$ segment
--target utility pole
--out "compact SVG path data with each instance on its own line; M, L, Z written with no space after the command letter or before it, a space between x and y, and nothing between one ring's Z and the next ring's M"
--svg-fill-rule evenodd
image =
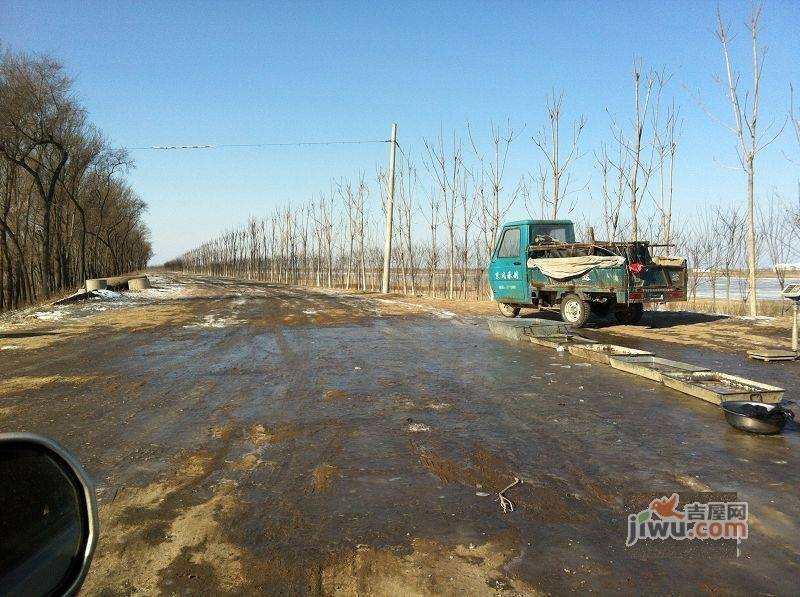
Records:
M395 190L395 173L396 151L397 143L396 139L397 133L397 123L392 123L389 170L387 184L388 190L386 213L386 223L384 253L382 284L381 292L385 294L389 293L390 273L391 247L392 243L394 188Z

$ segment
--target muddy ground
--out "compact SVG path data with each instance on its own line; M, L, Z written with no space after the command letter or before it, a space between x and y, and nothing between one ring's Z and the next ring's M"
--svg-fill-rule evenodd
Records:
M800 571L800 466L800 427L792 423L780 437L748 436L727 426L718 408L636 377L543 348L513 344L488 334L488 305L460 307L443 301L355 295L188 276L161 276L146 294L26 312L0 321L0 429L48 434L76 452L97 484L102 532L84 595L157 594L526 594L579 592L659 594L670 593L794 594ZM677 491L734 491L750 504L751 529L738 558L694 543L670 555L625 547L627 494ZM732 321L673 321L674 313L648 315L645 326L614 328L599 322L585 334L785 386L788 398L799 398L800 363L766 364L747 361L732 339L742 340ZM507 493L518 507L505 515L495 498L516 475L524 482ZM769 340L777 335L751 322L742 326ZM690 343L691 325L702 328Z

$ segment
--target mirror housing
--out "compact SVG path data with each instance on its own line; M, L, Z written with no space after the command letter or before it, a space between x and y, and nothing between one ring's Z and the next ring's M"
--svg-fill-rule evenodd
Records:
M99 533L99 523L95 493L92 482L75 456L51 439L28 433L0 433L0 547L0 592L4 595L75 595L82 585L90 566Z

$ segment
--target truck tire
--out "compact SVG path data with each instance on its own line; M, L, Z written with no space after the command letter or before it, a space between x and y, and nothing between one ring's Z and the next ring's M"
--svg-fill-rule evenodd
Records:
M615 317L619 323L626 325L632 325L638 323L641 319L643 315L643 304L639 303L632 303L615 311Z
M499 310L503 316L510 318L514 318L518 316L520 312L520 307L516 306L506 303L498 303Z
M587 321L591 312L589 302L583 300L575 294L570 293L562 297L560 304L561 319L571 327L578 328L583 326Z

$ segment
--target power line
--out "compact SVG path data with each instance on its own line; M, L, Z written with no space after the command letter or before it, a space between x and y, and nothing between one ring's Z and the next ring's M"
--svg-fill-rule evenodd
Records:
M119 148L131 151L138 150L180 150L203 149L242 148L285 147L316 146L353 144L364 144L391 143L391 139L387 140L339 140L321 141L257 143L241 144L205 144L183 145L160 145L136 147L127 147Z

